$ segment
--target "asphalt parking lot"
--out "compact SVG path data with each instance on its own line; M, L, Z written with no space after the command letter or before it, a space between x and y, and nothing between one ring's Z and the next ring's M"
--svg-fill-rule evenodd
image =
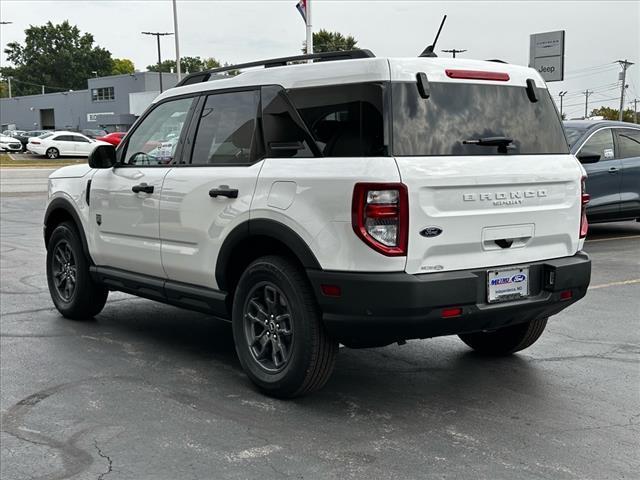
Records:
M321 392L296 401L278 401L259 394L244 375L235 356L230 327L201 315L115 292L97 319L85 322L66 321L53 308L47 291L41 226L46 194L34 190L2 187L0 230L2 479L278 479L356 478L381 479L638 479L640 467L640 224L631 222L593 226L586 249L593 259L592 285L586 298L553 318L541 340L528 350L507 359L490 360L474 354L457 338L440 338L369 350L341 349L334 376Z

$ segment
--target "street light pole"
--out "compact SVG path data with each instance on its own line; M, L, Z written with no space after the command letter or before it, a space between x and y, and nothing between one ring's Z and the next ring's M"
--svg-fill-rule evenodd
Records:
M160 37L165 36L173 35L173 33L165 32L141 32L142 34L155 36L157 40L158 62L159 85L161 94L163 91L162 75L161 68L161 60Z
M563 97L569 92L565 91L561 91L560 93L559 91L560 105L560 109L561 119L563 119Z
M181 80L181 66L180 62L179 39L178 24L177 13L177 9L176 0L173 0L173 11L174 23L175 43L176 65L177 78L178 82Z

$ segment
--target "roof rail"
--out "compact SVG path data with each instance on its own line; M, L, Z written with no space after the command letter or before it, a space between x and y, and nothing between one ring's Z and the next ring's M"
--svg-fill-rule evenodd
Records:
M262 66L266 68L281 66L285 66L291 62L299 62L307 60L327 61L369 58L376 57L369 49L327 52L300 55L287 57L283 57L221 67L193 73L186 76L175 87L205 82L211 79L212 75L229 71Z

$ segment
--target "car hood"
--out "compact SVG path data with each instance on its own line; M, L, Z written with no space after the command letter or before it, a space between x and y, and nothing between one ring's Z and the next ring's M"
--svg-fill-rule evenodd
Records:
M87 164L79 164L77 165L72 165L63 167L58 169L49 175L49 178L79 178L84 176L93 169Z

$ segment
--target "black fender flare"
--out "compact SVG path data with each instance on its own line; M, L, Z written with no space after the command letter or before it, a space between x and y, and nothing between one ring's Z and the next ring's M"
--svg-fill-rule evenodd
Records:
M293 229L277 221L269 219L251 219L240 224L233 229L225 239L218 254L215 270L215 277L219 289L225 291L227 287L226 282L226 274L232 252L239 243L254 236L260 236L269 237L285 245L297 258L304 268L309 269L321 269L319 262L307 244Z
M84 253L92 265L93 263L89 250L86 236L82 222L77 212L69 200L62 198L56 198L50 202L46 210L44 217L43 236L44 236L45 248L48 248L48 240L52 232L49 225L51 215L56 211L61 210L70 215L76 225L78 233L80 237Z

